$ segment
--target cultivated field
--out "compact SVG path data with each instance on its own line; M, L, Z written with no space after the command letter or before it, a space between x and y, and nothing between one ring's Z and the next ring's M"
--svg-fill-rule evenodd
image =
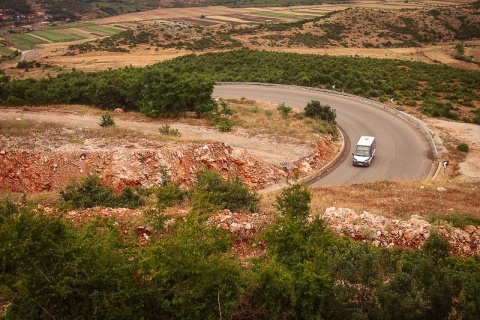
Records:
M347 5L331 5L327 4L310 6L247 8L206 7L157 9L143 12L138 12L86 22L55 26L27 34L3 35L4 39L11 44L10 50L36 50L23 55L23 59L36 60L43 65L55 66L55 70L30 70L27 75L23 70L11 69L18 61L7 62L2 65L8 74L15 77L41 77L72 69L87 71L93 71L130 66L139 67L149 65L190 53L199 53L227 49L219 47L192 50L181 46L158 47L168 43L194 41L201 40L207 34L217 35L233 29L239 30L269 23L292 23L336 13L334 17L326 22L332 26L343 25L347 33L336 40L329 38L319 41L320 37L325 37L325 33L319 33L315 23L308 23L301 29L293 28L289 31L257 31L253 34L239 32L229 35L235 45L260 50L336 55L360 56L365 57L395 59L447 64L455 67L480 70L480 65L454 59L458 42L449 41L433 42L408 47L411 35L398 35L393 37L377 29L397 16L401 17L398 23L417 19L422 20L421 14L444 7L453 10L457 5L467 3L472 1L420 1L416 2L394 1L357 1ZM125 30L143 31L154 34L158 39L156 43L143 43L122 46L125 52L111 52L115 50L103 50L91 52L73 52L68 49L71 44L79 44L92 41L116 34ZM465 55L474 57L476 61L480 61L480 41L465 41ZM405 42L400 46L384 46L389 42ZM446 31L430 31L426 30L433 33ZM427 28L436 28L434 24ZM364 19L361 23L356 19ZM213 42L219 42L217 37Z

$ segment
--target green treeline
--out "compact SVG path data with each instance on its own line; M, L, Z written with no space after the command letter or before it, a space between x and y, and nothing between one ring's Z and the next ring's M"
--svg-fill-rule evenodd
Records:
M212 109L214 104L211 96L214 83L197 74L177 74L166 68L152 68L140 69L129 68L120 70L92 73L74 72L61 74L54 78L48 78L37 80L30 79L9 81L8 77L1 77L0 82L1 104L12 105L78 104L84 104L98 107L102 109L111 110L118 108L140 111L149 116L176 116L186 112L191 111L201 114Z
M239 241L231 234L207 222L213 213L236 203L243 203L238 209L249 215L260 197L251 192L238 180L222 181L218 174L208 172L199 177L199 184L186 192L167 182L152 192L157 200L156 210L147 210L143 213L150 240L140 245L134 226L126 234L113 217L73 224L68 217L43 213L25 199L19 206L8 200L0 202L0 304L8 305L4 319L383 319L478 319L480 315L480 256L465 258L449 255L449 243L434 233L420 249L382 249L335 235L324 226L321 219L309 220L311 195L306 187L294 185L284 189L276 198L274 220L268 228L253 239L243 239L247 247L254 245L267 248L262 255L242 261L231 249ZM105 192L95 179L65 190L65 194L87 197L98 191ZM193 209L185 217L172 219L161 212L179 201L192 201ZM68 195L65 199L72 206L71 199ZM90 192L81 188L89 185Z
M473 101L480 101L480 72L457 69L442 65L435 65L406 61L351 57L335 57L324 55L267 52L269 51L238 50L227 52L185 56L174 59L146 68L129 68L92 73L72 72L45 79L11 80L4 75L0 80L0 103L6 105L68 104L78 103L91 105L106 109L121 108L129 110L139 110L151 116L158 116L164 114L178 115L186 110L202 110L210 108L210 95L214 82L221 81L278 83L331 89L335 85L336 90L386 102L394 97L397 104L416 107L428 116L443 117L472 122L480 123L480 113ZM460 117L458 109L461 105L471 109L469 115Z

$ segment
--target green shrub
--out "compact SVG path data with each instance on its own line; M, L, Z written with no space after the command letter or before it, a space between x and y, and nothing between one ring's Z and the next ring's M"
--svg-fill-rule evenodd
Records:
M19 210L17 206L13 201L8 198L0 202L0 223L5 219L6 219L19 213Z
M437 101L426 100L423 104L421 108L422 113L429 116L436 117L443 117L451 119L455 119L455 120L459 118L458 114L455 111L455 109L451 103L444 103Z
M114 197L112 203L113 201L112 207L132 208L131 209L140 207L145 204L145 200L140 193L138 188L132 188L128 186L123 188L119 195Z
M226 180L217 172L211 171L205 171L198 175L198 184L192 188L191 193L192 201L194 209L201 212L203 211L210 212L218 210L227 209L234 211L255 211L260 199L258 195L254 192L249 190L247 185L237 177Z
M456 213L457 214L443 215L437 215L431 216L428 220L432 223L439 223L446 222L453 227L458 228L464 228L469 225L480 226L480 218L470 214Z
M284 118L287 117L292 110L292 107L288 106L284 103L281 103L277 108L277 109Z
M321 104L320 102L316 100L311 100L307 105L304 110L304 112L305 116L309 117L323 120L329 122L336 123L336 112L334 108L333 110L330 106Z
M469 152L470 150L469 146L465 143L460 143L457 147L456 149L459 151L464 152Z
M233 120L226 118L221 118L218 122L217 127L218 125L218 129L222 132L227 132L231 130L235 123Z
M60 191L61 199L68 205L74 208L81 209L89 208L97 206L106 207L117 207L136 208L145 204L143 197L140 193L139 189L133 189L129 187L124 188L119 195L115 195L112 188L104 185L99 177L95 175L91 175L81 179L75 184L69 185Z
M19 69L31 69L35 67L35 68L39 68L41 65L40 63L35 60L30 61L24 60L18 62L16 68Z
M283 189L280 195L276 197L276 206L279 211L286 217L301 220L305 220L310 213L310 209L311 195L307 187L297 184L288 187Z
M169 183L156 189L154 193L157 198L157 207L161 210L179 203L184 199L186 195L186 191L182 190L178 184Z
M115 126L115 122L113 116L109 113L104 113L101 117L99 124L102 128L103 127Z
M229 116L234 114L234 112L230 107L228 103L224 101L221 101L220 104L220 108L221 106L220 112L221 114Z
M60 191L60 195L65 202L75 208L81 209L90 208L96 206L104 206L106 207L111 205L113 201L113 189L108 187L104 186L100 178L94 174L81 179L77 184L75 184L66 186L63 190Z
M159 130L160 135L174 136L179 137L181 136L181 134L178 129L170 128L170 126L168 125L163 125Z

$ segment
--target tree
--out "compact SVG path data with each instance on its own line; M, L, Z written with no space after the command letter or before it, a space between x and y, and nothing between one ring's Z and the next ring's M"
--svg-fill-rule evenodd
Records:
M260 312L264 318L287 318L291 319L328 318L333 308L332 292L334 284L333 267L330 250L333 246L333 236L324 226L320 219L315 219L311 222L306 221L309 214L310 193L305 186L294 185L284 189L277 199L277 208L282 215L268 228L265 235L268 251L267 256L261 265L256 265L252 276L255 282L250 287L242 301L251 301L248 310Z
M167 116L174 117L189 111L195 112L199 115L203 114L212 110L216 107L213 102L211 96L213 92L213 83L200 76L195 74L181 78L170 70L157 68L149 68L141 77L141 82L144 86L141 90L140 110L145 114L152 117Z
M255 210L260 198L254 191L250 191L247 185L238 177L228 178L226 181L218 172L212 171L205 171L197 175L198 184L192 188L191 193L193 206L195 210L203 212L213 212L217 210L228 209L232 211L248 211L252 212Z
M45 319L49 318L64 319L70 318L131 319L139 315L141 296L134 275L134 263L129 260L129 241L120 234L112 222L106 223L99 221L73 228L58 217L24 208L19 214L12 216L0 224L0 279L2 295L8 293L1 298L9 297L11 303L7 310L6 319Z
M310 207L311 195L309 190L304 186L299 184L295 184L282 190L281 194L276 197L276 207L279 212L286 217L296 220L304 221L308 216L310 212Z
M320 119L329 122L336 123L336 111L330 107L331 106L321 104L318 100L313 100L308 103L304 110L304 112L305 116L317 119Z
M237 298L240 279L240 265L234 256L228 253L232 243L232 238L223 230L207 227L191 214L186 219L180 218L172 225L168 227L168 232L160 232L160 237L147 245L138 258L140 262L139 277L142 281L142 286L151 293L142 300L145 311L150 313L144 318L185 319L215 319L224 318L228 319Z

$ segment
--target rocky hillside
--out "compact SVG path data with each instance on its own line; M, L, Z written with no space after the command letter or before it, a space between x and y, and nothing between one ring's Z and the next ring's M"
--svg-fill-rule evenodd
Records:
M126 186L137 186L150 187L159 185L166 178L185 187L191 186L196 180L196 174L206 169L214 170L220 172L226 177L238 176L254 189L259 190L284 182L291 177L304 178L314 174L337 155L339 146L332 141L328 136L318 139L316 144L311 146L308 155L296 159L292 153L290 162L279 163L270 155L270 162L253 154L256 148L261 151L270 150L273 155L278 146L273 137L268 139L264 138L254 145L250 144L247 152L241 129L229 135L230 144L209 140L209 136L215 133L207 127L195 125L189 134L184 126L182 139L166 138L162 139L145 133L149 126L137 120L128 120L121 125L130 128L138 127L139 132L118 128L100 129L94 116L70 117L66 114L52 115L48 116L49 122L26 121L26 116L41 117L38 112L21 112L17 113L5 110L1 117L14 120L0 120L3 128L0 133L0 189L11 192L24 193L36 193L44 191L57 191L80 177L92 174L101 176L104 182L118 190ZM91 118L94 128L87 128L84 118ZM306 148L299 143L298 148ZM202 142L200 135L205 137ZM285 153L280 155L284 159Z

